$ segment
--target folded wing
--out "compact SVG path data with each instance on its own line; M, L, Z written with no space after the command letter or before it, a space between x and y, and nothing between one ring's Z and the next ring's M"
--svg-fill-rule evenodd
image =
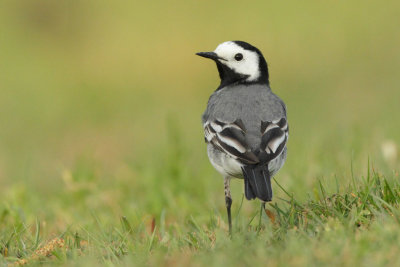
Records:
M206 142L212 143L215 146L240 162L244 164L255 164L259 163L259 160L255 153L251 151L245 140L246 129L242 121L239 119L235 121L230 123L217 120L211 121L207 121L204 125L205 138Z
M273 121L265 121L261 123L261 142L259 150L259 156L260 162L264 162L267 163L279 156L285 147L288 139L288 132L289 130L287 122L285 118L281 118L281 119Z

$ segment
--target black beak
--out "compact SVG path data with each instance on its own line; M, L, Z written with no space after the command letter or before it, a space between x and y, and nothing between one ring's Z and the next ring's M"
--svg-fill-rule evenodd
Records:
M224 60L223 58L219 57L216 53L212 52L198 52L200 53L196 53L196 55L206 58L212 59L213 60L217 60L219 59Z

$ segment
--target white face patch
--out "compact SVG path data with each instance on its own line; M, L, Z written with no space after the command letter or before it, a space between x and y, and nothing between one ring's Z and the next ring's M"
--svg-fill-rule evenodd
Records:
M256 52L243 49L242 47L231 41L229 41L221 44L216 48L214 52L223 59L218 59L218 61L233 70L237 73L249 76L245 81L252 81L256 80L260 77L259 62L259 56ZM243 55L243 59L239 61L235 60L235 55L239 53Z

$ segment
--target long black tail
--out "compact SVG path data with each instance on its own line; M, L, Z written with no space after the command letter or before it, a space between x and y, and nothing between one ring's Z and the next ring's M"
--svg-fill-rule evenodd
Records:
M256 197L262 200L267 202L272 200L272 194L271 179L270 174L268 170L268 165L248 165L242 167L243 177L244 175L245 195L248 200L256 198Z

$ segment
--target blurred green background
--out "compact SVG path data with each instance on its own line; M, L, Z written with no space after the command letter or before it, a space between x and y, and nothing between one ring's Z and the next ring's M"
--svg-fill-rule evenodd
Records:
M290 133L288 162L276 177L288 191L303 199L312 193L319 178L336 187L336 179L343 185L348 185L352 164L355 174L361 177L367 170L368 157L375 169L386 175L398 176L398 145L400 141L400 92L399 88L400 66L399 1L393 1L165 1L20 1L2 0L0 6L0 184L1 206L32 222L36 217L48 223L41 230L48 233L60 232L71 224L81 225L92 221L91 213L112 224L121 215L142 217L166 211L169 224L180 223L191 216L201 221L216 209L224 215L223 185L221 178L208 162L200 118L209 96L220 83L215 65L195 56L196 52L214 50L219 43L230 40L244 40L260 48L269 63L272 90L287 103ZM242 193L242 182L233 182L234 192L234 209L238 207ZM245 215L252 212L259 204L246 202L242 211ZM277 196L283 194L275 188Z

